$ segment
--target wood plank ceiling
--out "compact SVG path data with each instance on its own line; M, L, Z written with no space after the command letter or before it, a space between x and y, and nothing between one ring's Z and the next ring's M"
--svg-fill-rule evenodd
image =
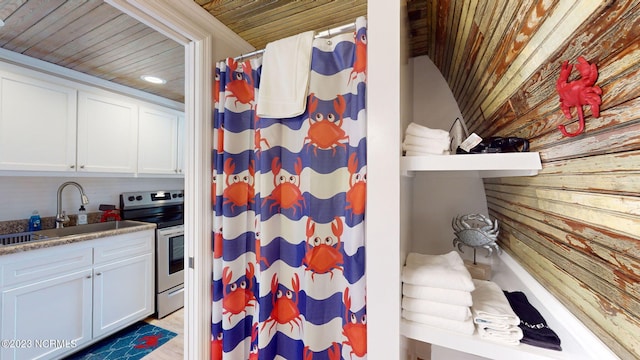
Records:
M0 29L0 48L15 52L180 102L184 102L184 49L178 44L100 0L69 1L63 0L0 0L0 18L5 24ZM321 0L317 1L193 0L199 5L247 41L257 49L262 49L270 42L310 30L321 31L354 21L357 16L366 16L367 0ZM408 5L408 16L412 30L413 56L426 54L426 0L409 0ZM139 78L144 74L151 74L166 79L167 83L162 86L146 83Z

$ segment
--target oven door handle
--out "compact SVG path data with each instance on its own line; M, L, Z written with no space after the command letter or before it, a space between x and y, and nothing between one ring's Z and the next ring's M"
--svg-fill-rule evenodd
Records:
M159 229L157 230L158 236L166 236L183 235L184 233L184 227L180 226L180 228L174 228L176 227L171 228Z

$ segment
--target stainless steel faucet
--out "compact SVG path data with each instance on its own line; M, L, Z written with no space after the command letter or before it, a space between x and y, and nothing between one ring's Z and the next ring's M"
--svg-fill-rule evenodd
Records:
M87 205L89 202L88 198L85 193L81 185L76 182L69 181L60 185L57 192L57 213L55 221L56 223L56 228L63 228L65 222L69 220L66 214L62 209L62 192L64 188L68 185L74 185L80 191L81 201L82 205Z

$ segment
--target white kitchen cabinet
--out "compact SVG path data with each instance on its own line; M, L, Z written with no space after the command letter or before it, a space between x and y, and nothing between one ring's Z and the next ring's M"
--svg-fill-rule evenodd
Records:
M30 284L2 292L2 340L15 339L19 341L12 346L0 348L2 359L25 359L48 358L68 351L89 342L92 336L91 327L92 316L91 299L92 280L90 268L77 272Z
M141 106L139 114L138 160L138 172L142 174L171 174L182 175L182 170L179 166L178 156L179 150L179 129L181 126L181 113L167 108L145 107Z
M23 347L1 346L0 359L52 359L70 353L99 340L154 313L154 256L155 238L154 229L136 232L6 255L0 257L0 340L18 340L15 344Z
M100 95L84 91L80 91L78 95L77 157L77 170L81 172L98 172L135 173L137 169L138 106L134 102L114 96Z
M33 170L56 171L76 171L69 165L75 165L76 157L76 89L55 83L26 76L0 71L0 170Z
M150 253L132 258L112 263L94 268L93 334L95 338L112 332L143 317L148 315L154 311L153 284L153 260Z
M93 336L98 337L110 333L154 312L154 287L155 283L154 272L154 256L153 250L155 241L152 232L138 232L122 236L115 237L94 247L94 260L93 277L94 281L93 296Z
M49 251L36 251L32 254L26 253L9 257L2 267L1 318L0 339L18 341L11 346L0 346L0 359L23 359L50 358L66 352L77 346L88 343L92 337L92 252L90 248L67 250L60 248ZM59 347L50 343L60 339Z
M6 63L0 62L0 168L1 174L10 174L9 171L28 171L38 175L49 172L75 174L119 174L136 176L137 174L183 176L184 156L184 112L166 106L161 102L153 103L116 92L100 89L93 86Z

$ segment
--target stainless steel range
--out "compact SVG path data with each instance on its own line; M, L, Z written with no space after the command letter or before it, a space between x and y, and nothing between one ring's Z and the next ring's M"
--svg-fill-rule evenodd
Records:
M184 303L184 199L183 190L173 190L169 191L146 191L122 193L120 197L121 216L123 220L133 220L153 223L157 224L156 241L156 316L161 318L183 307Z

